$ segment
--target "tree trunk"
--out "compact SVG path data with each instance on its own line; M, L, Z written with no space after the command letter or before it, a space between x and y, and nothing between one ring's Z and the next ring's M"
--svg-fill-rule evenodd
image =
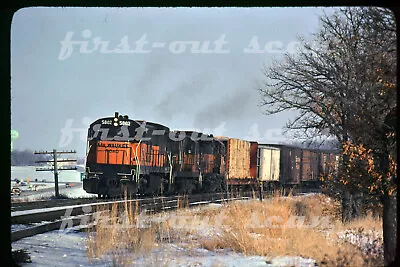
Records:
M352 218L352 195L349 190L345 189L342 194L342 223L350 222Z
M390 196L387 191L383 194L382 198L383 210L383 232L384 254L384 260L385 266L393 262L395 258L396 254L397 234L397 201L396 203L397 195L397 190L394 191ZM380 167L385 178L389 172L389 153L383 153L379 155L380 161ZM390 181L389 186L393 186L394 180L395 177L392 176Z
M354 192L350 190L346 189L345 189L342 194L342 223L350 222L351 221L362 216L363 204L363 194L360 192Z
M394 261L396 255L397 233L397 206L396 197L397 193L393 193L393 195L383 195L383 231L384 253L384 262L386 266Z
M356 219L361 217L362 216L363 204L363 196L362 192L355 192L354 194L353 192L352 203L352 219Z

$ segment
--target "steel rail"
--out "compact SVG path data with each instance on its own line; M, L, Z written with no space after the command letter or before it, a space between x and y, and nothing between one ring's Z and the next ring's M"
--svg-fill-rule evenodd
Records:
M151 198L135 200L124 200L86 204L52 208L47 209L13 212L11 218L11 224L26 224L37 223L45 221L50 221L42 224L11 232L11 241L13 242L26 237L55 230L60 229L65 220L69 221L70 226L75 226L80 224L84 216L89 216L85 221L90 221L95 213L105 209L111 209L113 205L117 204L119 208L129 205L136 204L132 207L149 212L159 212L165 210L171 210L183 207L190 207L212 203L228 201L239 199L247 198L249 197L240 197L233 195L227 199L224 193L218 193L214 194L209 194L182 196Z

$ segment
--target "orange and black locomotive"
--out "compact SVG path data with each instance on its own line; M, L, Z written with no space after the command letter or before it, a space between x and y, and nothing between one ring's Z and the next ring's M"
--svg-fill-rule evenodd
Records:
M130 120L127 116L120 116L117 111L114 117L109 117L98 119L89 126L88 134L85 176L83 187L86 192L98 194L100 196L116 196L126 192L130 194L165 194L175 192L190 192L197 191L201 192L221 190L223 186L223 170L221 163L222 144L216 140L211 135L207 136L201 133L180 131L180 132L171 131L168 127L151 122Z

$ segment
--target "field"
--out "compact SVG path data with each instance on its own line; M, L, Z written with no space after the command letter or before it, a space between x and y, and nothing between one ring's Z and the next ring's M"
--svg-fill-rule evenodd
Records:
M46 183L47 182L54 182L54 174L49 171L43 171L37 172L35 166L11 166L11 180L18 179L25 182L29 179L32 183L37 179L41 183L44 179ZM59 182L63 183L68 182L80 182L80 172L76 171L61 171L59 175Z
M257 200L228 202L221 205L211 205L203 208L191 209L182 208L168 213L145 215L135 211L134 207L127 206L121 215L116 209L103 213L94 230L88 234L87 243L89 259L110 259L115 266L145 265L150 266L175 266L180 264L202 266L229 266L233 256L243 260L243 265L254 266L374 266L382 265L382 232L380 219L368 216L359 221L344 225L340 221L340 205L324 195L316 194L295 197L286 197L276 196L261 202Z
M47 199L55 196L54 174L48 171L42 172L44 171L37 172L35 166L11 166L11 177L10 186L11 188L16 187L21 190L21 195L11 195L12 201L30 201ZM80 179L80 172L75 170L71 171L61 171L59 174L59 186L60 194L69 198L92 197L96 195L86 193L83 189ZM69 183L71 187L67 188L65 183ZM15 183L17 178L21 183ZM34 189L36 184L36 192Z

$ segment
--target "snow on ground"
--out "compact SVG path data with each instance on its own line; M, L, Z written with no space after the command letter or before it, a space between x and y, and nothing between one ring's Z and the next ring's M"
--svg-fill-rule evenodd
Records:
M95 194L90 194L83 190L82 184L80 184L80 186L69 188L67 189L69 190L65 190L63 194L70 198L82 198L93 197L97 197L97 195Z
M362 250L366 254L372 256L378 256L383 257L383 239L382 232L374 231L370 230L366 231L357 231L353 229L347 229L347 230L337 233L339 239L350 243L356 246Z
M65 232L54 231L25 238L12 243L12 250L26 249L31 257L32 263L25 264L22 266L76 266L86 266L91 265L87 257L85 243L86 233L74 231ZM111 266L110 262L104 262L100 260L94 260L92 263L97 266Z
M211 251L185 243L174 244L173 242L156 246L148 254L132 255L132 266L207 266L211 267L224 266L228 267L239 266L264 266L268 267L277 266L296 266L303 267L314 266L314 261L310 259L306 259L299 257L290 257L286 256L269 259L265 257L255 256L245 256L228 249L222 249ZM27 267L44 266L112 266L113 262L112 255L89 259L87 255L86 245L87 233L75 230L71 230L67 232L61 231L54 231L22 239L12 243L12 250L25 249L29 252L32 262L22 265Z
M174 230L180 238L169 243L154 244L154 248L148 254L134 254L122 255L123 259L129 257L132 266L208 266L212 267L223 266L305 266L315 266L315 260L294 256L283 256L271 258L258 256L245 256L230 249L219 249L210 251L201 247L199 239L212 236L217 239L220 233L219 228L211 225L195 224L195 230L188 235L183 228L181 236L178 228ZM88 233L73 230L71 231L54 231L26 238L12 243L13 250L26 249L30 254L32 262L22 266L113 266L113 259L118 252L112 252L99 258L88 260L86 242ZM338 238L360 247L365 253L377 255L382 254L382 237L375 232L365 231L362 236L355 230L348 230L338 233ZM200 209L221 209L225 204L211 204L204 206L200 206L190 209L191 213L180 214L176 212L158 213L146 218L154 222L162 222L181 215L188 215L194 218ZM78 197L85 194L81 186L74 188L67 188L69 197ZM18 230L27 227L22 225L14 225L11 230ZM315 194L305 194L297 197L308 197ZM239 202L249 202L244 199Z
M54 182L54 176L53 172L47 171L36 171L36 166L11 166L11 180L17 179L26 182L28 179L32 182L34 182L36 178L40 183L44 180L47 182ZM80 182L80 171L70 170L66 171L59 171L59 183L74 182Z
M36 185L37 189L37 191L41 191L41 190L50 188L54 187L54 182L30 182L29 184L25 182L23 182L24 185L21 183L11 182L11 187L17 187L22 191L33 191L33 189ZM66 185L63 183L58 183L61 185Z
M12 199L22 199L25 201L39 200L49 198L54 196L54 174L51 172L42 172L44 171L37 172L35 166L11 166L11 182L10 180L11 187L18 187L21 191L21 196L13 195ZM94 194L88 194L83 190L80 178L80 174L83 169L81 167L78 171L61 171L59 174L59 193L69 198L80 198L97 196ZM17 179L26 185L17 184L14 179ZM69 188L65 188L68 182L72 186ZM37 185L37 191L33 191L34 185Z
M11 227L11 232L16 231L24 230L25 229L31 227L30 225L24 224L12 224Z
M47 199L53 197L54 197L55 193L54 188L54 184L44 189L40 189L37 191L22 191L19 196L13 195L11 199L20 199L24 201L30 201ZM90 194L83 190L82 183L78 182L69 185L72 186L67 188L65 184L59 182L59 191L60 195L66 196L68 198L85 198L96 197L96 194Z
M223 249L209 250L202 248L198 240L202 237L218 236L218 229L214 227L206 225L196 226L196 231L189 235L184 235L178 240L158 244L156 243L151 251L145 254L138 254L123 252L122 259L128 259L132 264L127 266L206 266L212 267L225 266L229 267L238 266L264 266L268 267L277 266L297 266L302 267L315 266L315 260L289 256L284 256L271 258L258 256L246 256L229 249ZM32 262L22 266L112 266L114 257L118 258L118 251L111 252L98 258L88 260L86 242L89 233L77 231L75 226L67 231L54 231L26 238L12 243L12 250L25 249L30 253ZM179 213L169 213L155 214L147 218L154 222L159 222L174 216L179 216ZM218 209L224 206L220 204L212 204L196 208L189 210L195 213L200 209Z
M255 267L260 266L270 267L275 266L296 266L303 267L314 266L314 261L309 259L304 259L300 257L276 257L270 260L265 257L257 256L245 256L240 253L237 253L229 249L219 249L212 251L197 247L192 248L183 243L178 245L174 244L164 244L152 250L150 255L145 255L134 259L132 266L204 266L215 267L224 266L228 267L243 266Z

